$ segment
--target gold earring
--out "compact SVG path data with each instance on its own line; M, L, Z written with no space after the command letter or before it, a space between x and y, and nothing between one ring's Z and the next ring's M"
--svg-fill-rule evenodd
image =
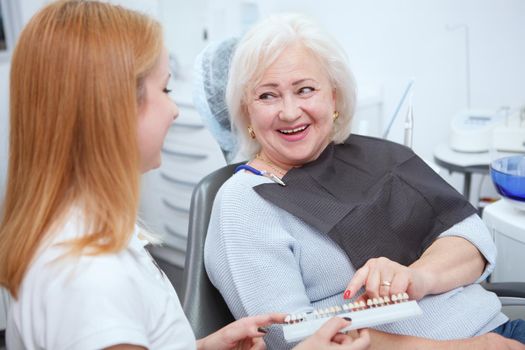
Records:
M336 121L337 120L339 116L339 112L338 111L334 111L333 114L333 121Z
M248 131L249 134L252 139L255 139L256 137L255 133L252 127L250 126L247 127Z

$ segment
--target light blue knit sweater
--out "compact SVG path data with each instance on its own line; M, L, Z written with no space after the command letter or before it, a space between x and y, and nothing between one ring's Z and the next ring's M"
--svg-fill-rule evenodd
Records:
M215 200L205 247L205 263L208 274L213 284L219 289L235 318L272 312L296 313L343 304L342 295L355 270L344 252L325 235L315 230L287 212L268 202L254 192L253 187L271 180L250 173L240 172L231 177L221 188ZM376 328L388 332L440 339L453 339L469 337L486 333L508 320L501 312L501 305L495 294L485 291L479 284L472 284L440 295L428 296L418 302L424 313L421 317L389 324ZM444 232L441 236L460 236L472 242L480 251L488 262L486 269L478 281L485 279L494 267L496 250L488 231L478 216L473 215ZM273 326L265 339L269 349L289 349L292 345L285 343L280 326Z

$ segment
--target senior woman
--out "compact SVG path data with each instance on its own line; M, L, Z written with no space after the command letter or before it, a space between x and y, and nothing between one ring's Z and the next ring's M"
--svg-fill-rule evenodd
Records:
M226 98L241 151L249 158L248 166L235 173L221 188L215 200L205 248L205 263L211 281L220 291L236 318L275 311L293 313L339 305L362 290L370 297L406 292L419 303L424 312L421 317L380 326L371 332L372 348L399 347L410 349L423 347L442 348L524 348L520 343L509 338L524 340L522 320L511 323L501 312L501 305L496 295L486 291L478 284L492 271L496 252L489 233L471 205L432 171L408 148L383 140L350 134L350 124L355 106L355 84L343 52L333 40L310 21L299 15L273 16L255 26L239 43L231 62ZM280 326L273 326L265 339L270 349L287 349Z

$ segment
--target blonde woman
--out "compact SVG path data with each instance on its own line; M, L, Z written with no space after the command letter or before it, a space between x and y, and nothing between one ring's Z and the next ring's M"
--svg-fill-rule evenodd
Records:
M10 158L7 191L0 231L0 283L7 288L14 300L8 315L7 346L11 349L234 349L261 349L265 347L261 337L265 332L263 326L282 321L284 315L274 314L246 318L233 323L213 334L196 342L173 287L145 250L146 236L135 224L139 199L140 174L159 166L161 145L169 127L178 114L177 106L170 100L168 56L163 44L160 25L149 17L105 3L73 0L53 2L34 16L22 33L12 59L10 97ZM304 350L327 346L334 342L340 349L363 349L368 344L362 340L350 348L349 341L337 332L349 322L335 318L327 327L301 345Z

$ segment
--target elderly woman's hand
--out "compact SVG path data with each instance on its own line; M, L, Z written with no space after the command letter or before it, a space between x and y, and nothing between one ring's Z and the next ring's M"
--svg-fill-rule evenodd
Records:
M369 259L366 264L356 271L354 276L348 285L344 293L344 298L347 299L353 298L364 285L367 297L372 298L382 296L389 296L395 294L406 292L411 299L419 300L425 296L429 290L431 275L423 273L421 270L404 266L385 257Z

